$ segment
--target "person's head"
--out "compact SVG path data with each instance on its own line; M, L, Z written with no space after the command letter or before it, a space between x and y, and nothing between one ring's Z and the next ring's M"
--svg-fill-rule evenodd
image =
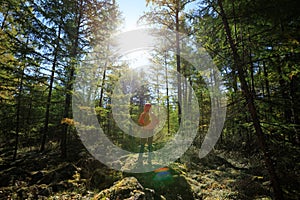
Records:
M151 106L151 104L150 103L146 103L144 106L144 111L146 112L150 110Z

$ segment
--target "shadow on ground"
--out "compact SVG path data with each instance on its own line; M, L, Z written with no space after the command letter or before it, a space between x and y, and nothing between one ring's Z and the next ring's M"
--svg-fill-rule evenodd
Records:
M187 181L185 177L181 175L178 171L170 167L166 167L162 168L159 168L156 170L152 172L136 174L127 174L125 175L137 177L137 179L144 187L154 189L156 196L162 196L166 199L168 200L183 199L194 199L194 198L191 186Z

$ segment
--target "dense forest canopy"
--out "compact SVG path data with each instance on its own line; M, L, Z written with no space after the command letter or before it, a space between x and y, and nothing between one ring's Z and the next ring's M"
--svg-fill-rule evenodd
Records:
M72 163L73 167L90 168L83 173L76 172L70 177L72 186L50 186L60 192L75 187L98 191L109 187L116 181L129 174L109 170L102 164L89 165L82 161L92 158L80 140L78 124L83 126L73 118L74 109L80 110L81 118L93 141L94 149L98 148L94 138L97 127L89 120L89 115L95 115L98 123L106 136L113 144L127 151L138 153L140 149L140 138L127 133L134 131L145 103L151 102L155 113L161 122L153 139L153 151L158 151L174 138L183 123L197 126L197 132L188 151L169 166L171 175L199 171L192 178L190 193L185 193L185 199L253 199L257 198L298 199L300 194L297 188L299 184L300 105L300 3L295 0L145 0L149 10L138 20L139 24L155 28L156 32L152 32L172 44L167 48L156 48L148 54L147 66L134 68L131 61L122 59L116 54L117 44L108 39L122 32L122 13L116 0L5 0L0 2L0 171L0 198L36 198L25 193L33 194L31 185L48 184L57 177L51 179L50 167L63 163ZM240 179L234 179L236 185L222 183L224 187L203 186L203 192L197 183L215 162L221 174L227 172L222 166L233 165L227 160L237 153L235 159L246 164L232 168L244 174ZM220 123L217 112L213 112L213 107L226 108L226 117L215 146L207 157L200 159L198 155L204 141L214 138L205 137L210 127ZM164 183L147 182L149 173L136 175L137 179L148 187L157 190L156 195L144 189L144 200L149 195L164 196L168 199L181 198L178 190L183 186L173 186ZM187 59L204 50L215 67L207 76ZM258 191L253 185L252 192L241 191L234 193L232 188L241 188L250 174L252 178L248 184L261 184ZM57 160L48 164L35 164L42 167L32 169L30 160L41 156ZM128 169L134 165L135 158L129 157L112 164ZM226 101L220 97L213 98L213 87L221 89ZM89 103L74 108L74 98L80 98ZM187 123L185 116L190 113L199 113ZM104 192L93 197L100 200L110 194ZM114 106L121 109L125 108L126 112L114 113ZM215 194L216 190L227 191L231 195ZM121 105L116 99L127 99L126 105ZM20 192L18 183L28 188ZM21 180L17 169L24 169ZM86 85L77 82L82 77ZM167 194L171 187L174 196ZM192 41L202 47L190 45ZM111 195L111 199L124 198ZM53 191L43 196L55 195ZM67 170L72 165L64 164ZM105 172L114 178L108 179ZM100 176L95 178L100 169Z

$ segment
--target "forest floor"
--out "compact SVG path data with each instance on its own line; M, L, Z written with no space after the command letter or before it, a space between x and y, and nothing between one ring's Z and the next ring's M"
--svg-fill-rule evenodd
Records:
M60 154L58 146L54 145L47 152L41 153L33 148L25 148L20 151L18 155L17 160L12 163L7 159L11 157L11 152L7 151L3 145L0 150L0 199L87 199L102 200L112 199L117 200L126 199L130 200L151 199L162 199L173 200L180 199L184 200L193 199L203 199L207 200L224 199L271 199L272 190L265 170L257 157L252 157L246 159L240 152L216 151L209 154L206 158L202 159L197 158L196 149L191 148L180 160L163 169L164 173L158 172L153 172L138 174L133 174L118 172L110 169L91 157L84 148L80 148L78 144L74 144L69 147L69 155L68 160L60 158ZM288 183L284 182L285 194L288 199L298 199L299 195L297 188L299 185L299 173L295 172L292 174L283 174Z

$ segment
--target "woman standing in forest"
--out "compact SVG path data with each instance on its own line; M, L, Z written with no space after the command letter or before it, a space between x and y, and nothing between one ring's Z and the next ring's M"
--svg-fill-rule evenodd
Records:
M148 146L148 164L151 164L151 155L152 149L153 135L153 131L155 127L158 123L158 119L151 111L150 113L151 105L150 103L146 103L144 106L144 110L140 115L138 120L138 124L143 127L143 132L147 135L151 135L150 137L146 138L141 138L140 143L141 145L139 154L138 163L142 164L143 163L142 158L144 150L145 145L147 142Z

